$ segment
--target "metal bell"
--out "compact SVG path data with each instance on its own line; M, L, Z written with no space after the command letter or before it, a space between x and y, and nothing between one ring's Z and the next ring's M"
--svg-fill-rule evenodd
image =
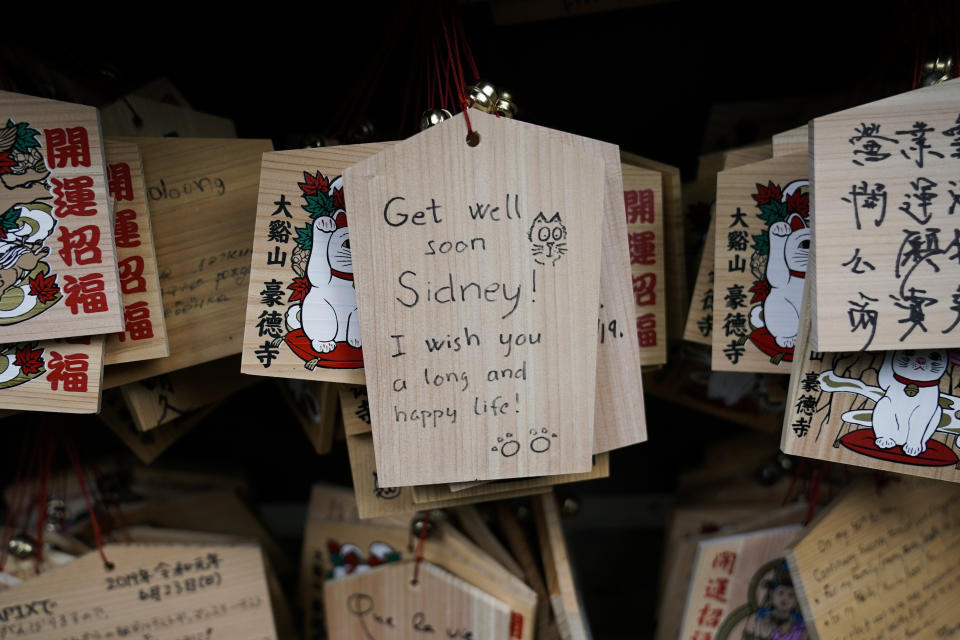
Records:
M484 81L478 81L467 88L467 102L468 106L488 113L493 113L496 109L496 103L498 99L498 91L491 83Z
M947 81L953 77L954 61L953 57L949 55L938 56L934 59L927 61L924 65L921 86L930 86Z
M10 554L16 558L23 560L29 558L34 555L36 547L35 541L28 535L24 533L19 533L9 540L7 547Z
M516 116L518 109L515 103L514 103L512 94L508 90L500 89L498 95L495 105L495 111L499 116L512 119Z
M448 110L440 108L432 108L425 111L422 115L420 121L420 130L423 131L444 121L449 119L453 116Z

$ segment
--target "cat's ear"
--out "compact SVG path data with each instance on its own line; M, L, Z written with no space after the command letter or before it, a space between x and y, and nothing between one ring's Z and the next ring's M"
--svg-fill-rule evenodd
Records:
M792 231L797 231L807 227L806 223L803 217L796 213L792 213L787 219L787 223L789 224Z
M555 215L548 220L549 223L562 223L559 212L556 212Z
M334 216L334 220L336 224L337 229L343 228L348 226L347 221L347 217L345 211L340 211Z
M538 214L534 219L534 224L538 222L546 223L547 219L542 211L538 213Z

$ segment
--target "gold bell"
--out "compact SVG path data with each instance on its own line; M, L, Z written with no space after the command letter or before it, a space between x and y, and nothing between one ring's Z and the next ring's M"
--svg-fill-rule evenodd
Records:
M944 82L952 78L954 66L954 61L953 56L938 56L934 59L927 61L924 65L923 74L921 82L921 86L930 86Z
M7 547L9 553L16 558L23 560L28 558L34 555L36 547L35 541L28 535L24 533L19 533L9 540Z
M422 115L420 121L420 130L423 131L444 121L449 119L453 116L448 110L440 108L432 108L425 111Z
M484 81L478 81L467 88L467 102L468 106L488 113L493 113L496 109L496 105L498 98L498 94L497 90L491 83Z
M495 110L498 115L505 118L513 118L516 116L518 109L513 100L512 94L507 90L501 89L498 94L498 98L495 104Z

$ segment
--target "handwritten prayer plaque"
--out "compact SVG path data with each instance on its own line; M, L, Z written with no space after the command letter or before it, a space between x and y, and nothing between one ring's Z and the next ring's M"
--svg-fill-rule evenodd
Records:
M712 214L705 238L684 332L684 340L708 346L712 344L711 339L713 328L714 266L715 244L715 215Z
M788 373L797 338L810 246L809 182L806 154L793 154L722 171L718 176L715 228L712 364L714 370L766 373Z
M804 638L808 622L804 618L785 557L786 547L795 541L803 529L798 524L737 535L709 539L699 542L686 603L680 638L715 638L719 640L732 640L742 638Z
M165 357L169 354L153 237L139 148L135 144L108 139L105 143L109 195L114 207L114 232L125 321L125 331L107 337L104 360L107 365Z
M786 554L806 620L814 637L854 640L891 640L897 638L956 638L959 632L957 605L960 588L960 487L929 481L906 479L878 488L874 482L863 483L838 499Z
M0 592L0 610L7 612L0 624L0 637L32 639L69 638L169 638L184 639L229 638L233 640L276 640L276 636L261 553L255 546L157 545L129 545L107 544L104 555L116 566L112 571L106 571L98 552L92 551L67 565L44 573L14 588Z
M99 412L104 365L103 361L105 336L92 336L0 345L0 409L27 410L63 413L90 414Z
M361 332L367 345L365 360L378 470L384 485L399 486L589 471L592 445L596 375L596 312L599 302L601 228L603 219L604 162L547 134L538 135L532 127L478 113L470 119L482 142L473 148L464 141L466 129L462 116L403 141L345 170L346 201L352 203L351 233L358 251L354 257Z
M386 148L393 143L376 143L268 153L263 155L245 327L242 371L248 374L363 384L363 353L359 329L350 238L342 175L345 168Z
M667 349L665 280L664 275L664 229L662 175L658 172L624 164L622 170L634 300L636 307L636 330L639 343L641 364L645 366L666 364ZM608 332L604 331L600 338L605 338Z
M124 330L123 316L98 114L95 108L0 91L0 343L102 334Z
M105 384L108 388L232 355L241 352L245 306L249 281L261 155L273 148L267 140L157 138L126 138L137 143L141 151L153 230L170 352L169 357L109 367Z
M954 80L812 120L814 236L812 263L815 280L812 295L815 312L812 342L815 349L828 352L960 347L960 225L955 214L960 210L960 80Z

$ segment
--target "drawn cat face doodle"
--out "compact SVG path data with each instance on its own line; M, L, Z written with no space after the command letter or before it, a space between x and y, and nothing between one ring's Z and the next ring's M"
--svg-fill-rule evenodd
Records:
M549 263L553 265L567 252L567 231L558 212L548 219L541 211L535 218L528 233L528 239L532 244L532 252L535 262L542 265Z
M801 215L793 214L786 220L790 226L791 232L786 241L785 250L785 258L789 269L800 272L806 272L809 257L810 243L810 231Z
M895 351L892 364L894 373L904 378L921 382L926 382L941 379L946 369L948 359L946 350L940 349L920 349Z

